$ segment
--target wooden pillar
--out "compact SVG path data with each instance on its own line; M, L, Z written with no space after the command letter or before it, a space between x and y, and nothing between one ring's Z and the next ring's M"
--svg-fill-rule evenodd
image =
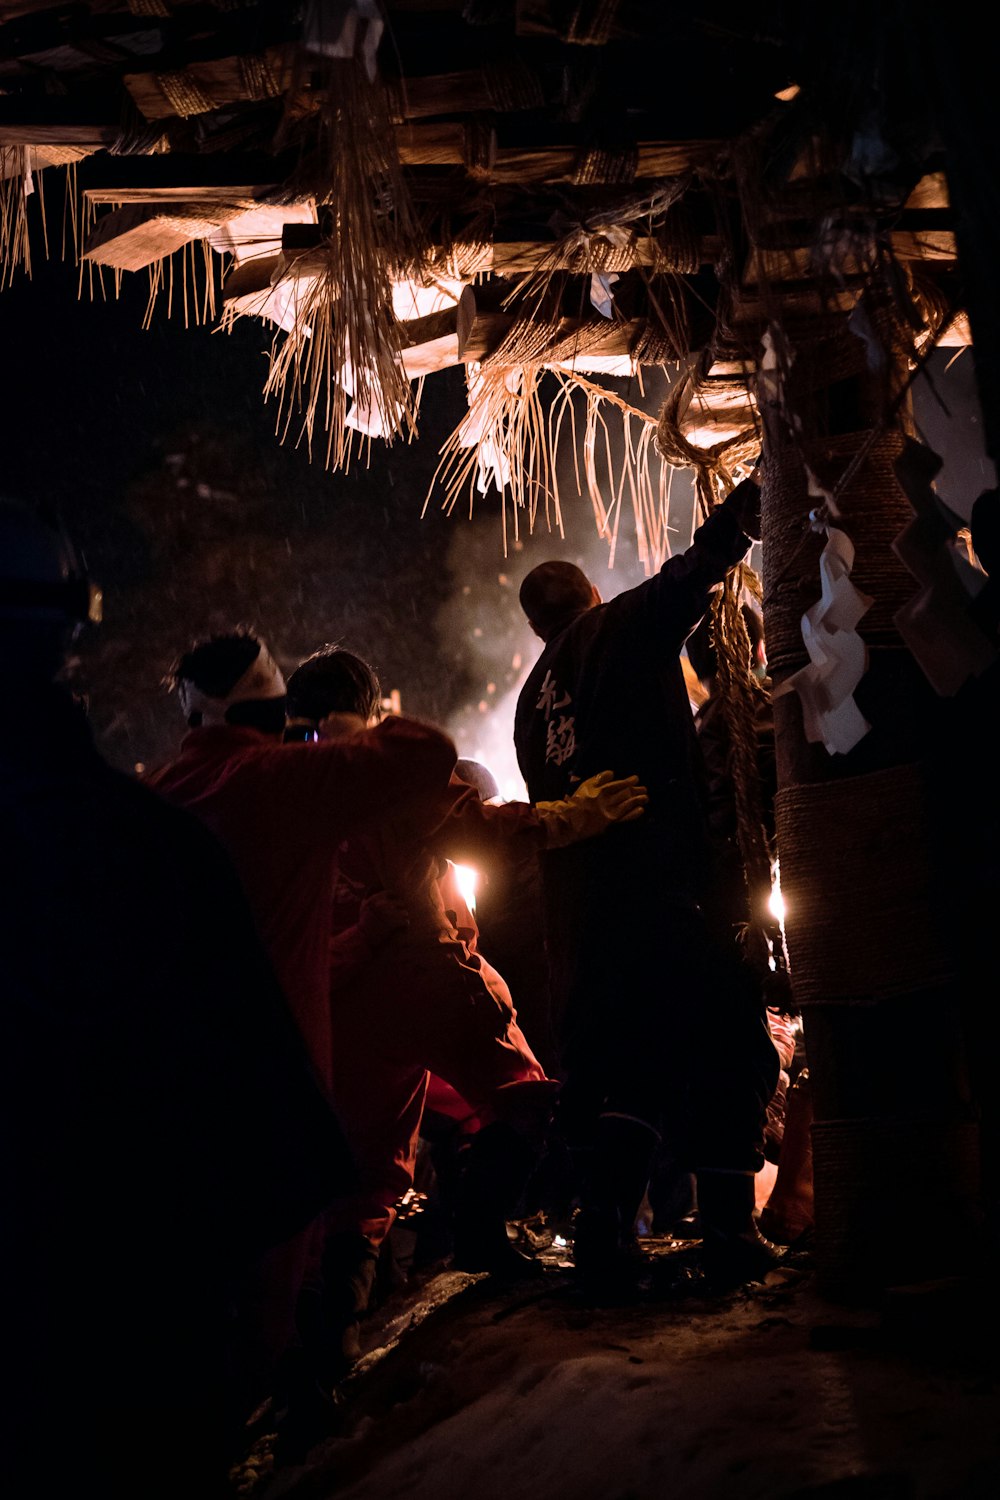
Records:
M843 324L797 342L784 389L785 412L764 408L767 475L763 495L764 616L769 665L776 691L777 837L792 983L802 1011L814 1107L813 1143L817 1277L822 1292L835 1299L871 1299L885 1288L967 1270L980 1245L982 1210L978 1123L968 1081L963 1025L963 980L950 919L949 870L942 868L942 808L962 816L955 788L942 783L939 749L943 707L896 631L892 617L918 590L917 582L896 558L890 545L914 515L893 469L905 440L902 431L872 433L885 410L885 386L869 375L864 346ZM781 684L810 661L802 640L800 617L820 596L819 557L827 538L810 530L807 467L829 488L864 454L837 497L841 526L857 549L851 580L874 601L857 628L868 648L868 668L853 696L871 729L850 752L835 755L805 737L801 701L794 691L781 695ZM786 416L791 410L802 425L793 433Z

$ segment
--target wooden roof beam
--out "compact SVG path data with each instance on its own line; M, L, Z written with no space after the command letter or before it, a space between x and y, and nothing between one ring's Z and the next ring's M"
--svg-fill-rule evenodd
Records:
M88 236L82 254L83 259L97 264L130 271L141 269L173 253L192 240L206 238L234 216L232 204L219 204L213 213L208 204L200 203L193 205L178 205L170 212L132 203L102 216Z

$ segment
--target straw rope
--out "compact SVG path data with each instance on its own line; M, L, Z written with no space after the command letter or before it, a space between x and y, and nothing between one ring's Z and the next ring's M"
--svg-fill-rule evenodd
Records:
M601 46L609 41L620 5L620 0L578 0L566 26L565 41L579 45Z
M742 564L729 572L712 605L711 630L717 661L717 686L730 742L730 770L734 792L737 840L740 852L747 898L744 941L746 955L762 974L782 955L780 929L769 909L774 853L765 819L758 753L757 718L761 700L767 701L768 691L751 671L751 645L743 614L743 598L745 590L759 598L760 582L748 565Z
M856 548L851 582L874 599L858 630L868 645L901 645L893 616L914 595L914 579L892 550L893 541L912 518L912 507L895 474L895 464L905 440L901 433L873 431L838 436L820 444L804 444L806 460L824 484L834 485L841 524ZM818 500L809 496L805 468L788 449L768 466L768 502L763 513L764 604L768 636L768 657L772 675L793 671L809 660L801 635L801 616L820 596L818 558L826 539L810 530L808 516ZM839 482L861 450L864 458L843 489Z
M585 148L578 155L570 179L574 186L607 185L628 185L634 182L637 174L639 156L637 143L627 143L619 145L597 145Z
M153 74L155 81L160 88L175 114L181 117L188 117L213 110L216 106L214 99L202 87L187 69Z
M814 1121L811 1132L815 1204L814 1260L817 1279L825 1295L846 1295L860 1287L918 1281L941 1270L940 1236L934 1236L930 1251L927 1230L927 1184L935 1183L936 1209L948 1226L958 1267L966 1262L971 1237L977 1230L981 1189L980 1135L977 1123L956 1118L900 1115Z
M282 91L282 84L264 54L242 54L238 60L241 93L250 101L259 101L279 95Z
M523 298L543 300L555 278L568 272L575 274L624 272L633 268L635 258L634 247L640 233L652 235L673 206L688 188L691 178L684 176L663 181L655 190L631 194L595 209L568 196L558 216L561 231L554 240L550 251L542 257L536 267L519 278L505 302L509 306Z
M699 360L692 360L683 374L674 382L663 403L657 423L656 448L662 458L670 465L694 470L696 498L703 517L710 513L731 489L741 470L756 460L760 447L760 437L753 419L749 419L745 429L713 446L703 448L689 442L684 435L683 426L686 413L692 407L696 410L702 383ZM712 381L712 390L728 389L746 394L748 383L742 379L728 382Z
M673 335L661 318L646 320L643 328L636 338L630 356L638 367L672 364L681 358L687 347L683 337Z
M544 103L544 95L537 74L521 60L514 57L483 68L483 75L490 107L499 113L540 108Z
M940 918L933 908L924 781L917 765L904 765L855 777L780 788L775 800L776 838L781 864L781 883L787 911L786 934L794 993L797 1004L867 1004L943 985L956 977L956 961L946 947Z
M660 259L656 269L685 274L694 274L698 272L701 262L701 238L693 214L686 203L682 200L671 206L657 230L656 237Z

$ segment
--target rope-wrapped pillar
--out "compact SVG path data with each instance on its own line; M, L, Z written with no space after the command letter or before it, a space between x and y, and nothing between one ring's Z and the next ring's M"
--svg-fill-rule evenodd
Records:
M938 867L936 839L942 798L952 793L935 780L933 748L941 706L895 629L892 617L916 590L916 581L892 552L892 543L914 514L893 470L905 436L876 425L886 405L867 372L863 346L843 327L796 351L784 375L780 400L763 407L767 460L763 500L764 621L770 674L774 683L777 768L776 835L793 993L802 1009L814 1113L815 1258L820 1289L833 1298L867 1297L887 1287L961 1270L978 1248L981 1216L978 1125L968 1087L959 970L944 903L947 875ZM850 581L873 601L856 627L869 652L853 701L871 728L851 749L839 754L807 739L800 697L782 686L810 661L802 638L801 615L820 598L819 558L827 537L809 528L819 489L835 495L832 524L845 532L856 549Z

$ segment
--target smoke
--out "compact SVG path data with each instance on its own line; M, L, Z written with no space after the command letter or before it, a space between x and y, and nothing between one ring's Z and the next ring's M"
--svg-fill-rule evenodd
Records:
M588 497L577 492L573 450L565 439L558 457L563 532L544 520L541 506L533 533L522 514L516 542L508 511L508 550L504 556L501 500L495 489L485 496L476 495L472 517L456 514L446 564L458 587L437 616L438 637L460 661L470 688L446 723L461 756L481 761L491 770L507 800L527 800L527 792L517 764L513 740L514 716L518 695L542 648L518 606L518 591L525 574L541 562L557 558L573 562L589 576L606 600L643 581L646 575L639 556L632 511L621 515L612 567L608 539L599 535ZM672 551L683 551L690 541L694 509L690 475L677 472L671 493ZM647 371L642 392L635 381L607 381L607 386L635 406L655 415L666 393L666 376ZM621 461L622 443L614 417L609 420L612 466ZM582 422L577 425L577 442L582 440Z

